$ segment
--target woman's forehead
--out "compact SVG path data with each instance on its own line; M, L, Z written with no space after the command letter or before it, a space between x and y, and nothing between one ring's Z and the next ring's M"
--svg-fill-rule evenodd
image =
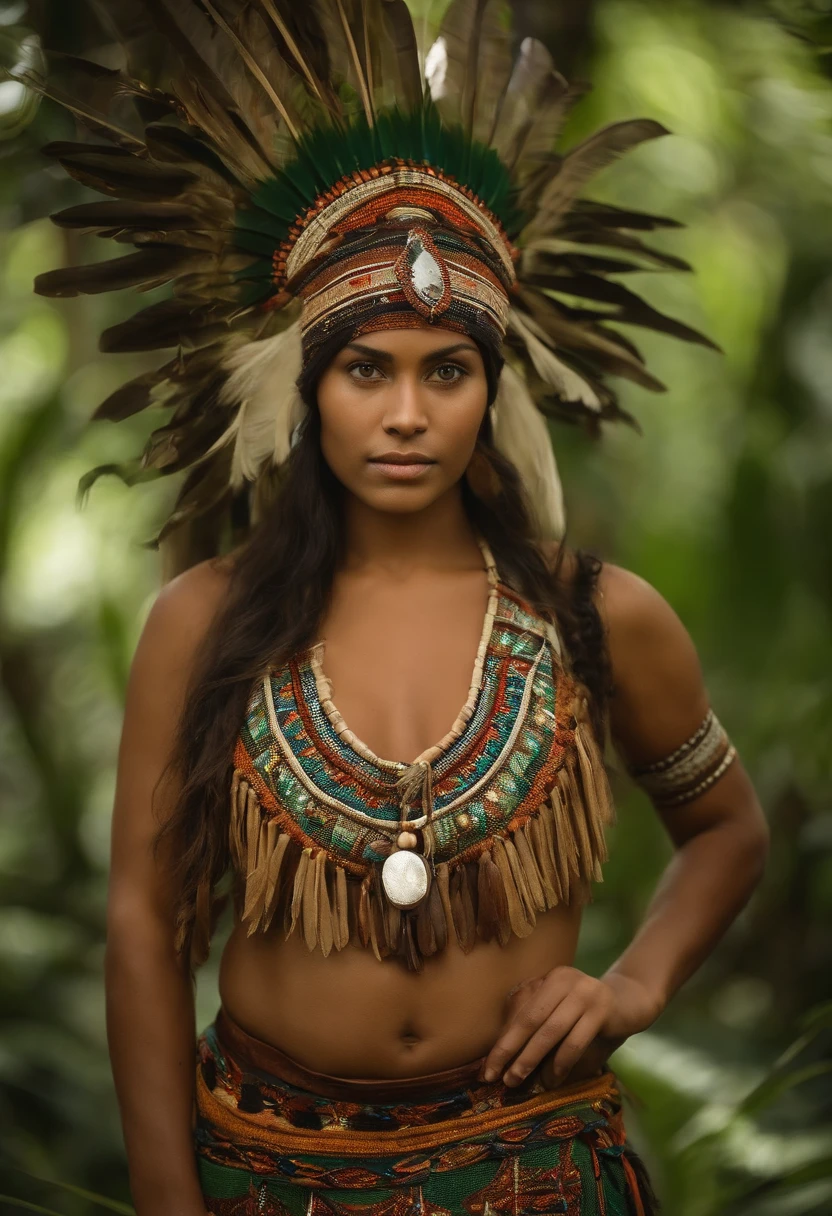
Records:
M363 334L349 341L343 349L348 352L361 352L385 353L397 359L422 358L440 352L453 350L461 352L467 349L474 353L479 353L477 345L473 338L456 330L430 325L423 327L413 327L397 330L382 330Z

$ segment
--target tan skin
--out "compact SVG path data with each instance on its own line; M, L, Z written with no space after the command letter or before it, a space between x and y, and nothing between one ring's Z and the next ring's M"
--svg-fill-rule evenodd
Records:
M550 1087L597 1073L614 1047L652 1024L672 996L707 957L749 898L761 875L769 846L765 819L746 772L738 760L708 792L674 812L658 812L675 849L634 941L601 978L574 968L581 907L557 907L539 916L533 933L504 947L480 941L467 957L453 944L417 974L356 947L324 956L277 932L248 936L236 926L221 956L220 990L226 1009L244 1028L316 1070L344 1076L391 1077L425 1074L485 1056L484 1075L515 1084L539 1063ZM320 382L323 456L346 488L346 561L336 575L331 605L318 629L335 702L350 728L380 756L408 761L444 735L466 698L487 597L481 554L461 503L460 483L474 446L487 401L484 370L476 345L456 332L427 328L366 335L338 355ZM200 563L165 586L150 611L131 668L115 799L106 974L110 1047L138 1216L203 1216L191 1141L194 1023L191 983L172 949L171 886L148 852L155 825L149 793L164 765L191 664L228 584L228 561ZM691 638L667 602L644 579L605 563L598 590L617 689L610 708L612 737L624 761L636 765L665 756L693 733L709 705ZM425 452L434 462L410 481L392 479L370 461L388 450ZM177 791L168 788L161 806L171 807Z

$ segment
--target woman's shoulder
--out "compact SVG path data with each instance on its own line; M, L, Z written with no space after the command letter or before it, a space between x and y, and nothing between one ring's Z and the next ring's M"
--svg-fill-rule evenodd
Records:
M201 642L224 603L231 583L232 563L230 559L216 557L201 561L176 575L163 584L150 605L142 630L135 658L137 665L168 661L172 658L183 660L194 656Z
M688 670L695 679L698 672L698 660L692 639L676 611L658 589L646 579L626 567L582 553L555 541L543 541L540 546L552 571L559 567L559 578L577 592L576 581L582 584L584 594L589 596L602 624L616 684L642 680L649 671Z
M667 624L675 615L669 603L653 585L634 572L618 564L576 550L558 541L544 540L538 544L549 568L558 574L562 581L571 586L588 565L593 569L592 596L607 626L632 635L641 632L651 633L657 625Z
M213 557L199 562L173 577L160 588L154 607L159 604L169 618L175 619L181 616L195 624L213 617L226 596L230 585L233 568L232 560L228 557Z

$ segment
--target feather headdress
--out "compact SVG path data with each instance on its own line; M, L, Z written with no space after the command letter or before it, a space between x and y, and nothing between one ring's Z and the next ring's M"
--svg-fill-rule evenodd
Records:
M493 414L496 442L521 470L543 536L562 533L562 504L546 419L577 421L597 434L601 421L628 418L607 378L620 375L655 391L665 387L648 372L638 348L608 322L635 324L712 347L703 335L652 308L617 279L649 265L688 270L686 262L644 244L641 233L680 225L674 220L588 200L581 195L592 175L635 146L667 132L647 118L614 123L563 153L554 149L565 118L586 86L569 86L540 42L526 38L515 58L499 0L451 0L433 44L422 55L403 0L140 0L130 22L116 30L125 44L126 67L118 71L80 60L64 61L71 85L29 73L23 81L69 108L95 141L56 141L46 149L76 180L109 197L54 214L54 223L135 246L125 257L43 273L35 289L48 297L170 285L170 295L102 333L103 352L169 350L168 361L124 385L98 406L93 418L122 419L152 405L173 411L132 462L96 467L81 480L82 494L102 472L116 472L127 482L184 472L175 507L151 545L173 540L180 568L210 546L255 498L259 479L285 460L303 408L293 385L306 349L345 310L368 326L385 310L419 313L444 325L496 327L509 355Z

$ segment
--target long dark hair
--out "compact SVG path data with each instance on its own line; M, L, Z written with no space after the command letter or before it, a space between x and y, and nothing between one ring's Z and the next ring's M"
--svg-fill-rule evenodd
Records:
M216 915L229 896L216 886L231 868L227 839L233 749L253 683L274 666L312 643L329 602L334 576L345 551L343 487L328 466L321 451L317 388L320 376L348 337L339 336L315 351L297 383L308 412L268 505L242 545L229 556L231 571L225 598L199 648L165 774L173 770L181 786L175 806L156 834L154 847L172 843L177 951L187 952L192 970L207 956ZM496 496L475 494L464 477L461 484L463 506L472 525L490 544L501 578L545 616L557 622L572 673L586 685L595 731L602 738L611 677L603 627L592 596L602 562L593 555L561 545L553 565L536 539L523 486L517 470L494 446L487 409L477 442L480 458L489 463L500 487ZM495 400L502 358L496 349L477 340L485 364L489 405Z

